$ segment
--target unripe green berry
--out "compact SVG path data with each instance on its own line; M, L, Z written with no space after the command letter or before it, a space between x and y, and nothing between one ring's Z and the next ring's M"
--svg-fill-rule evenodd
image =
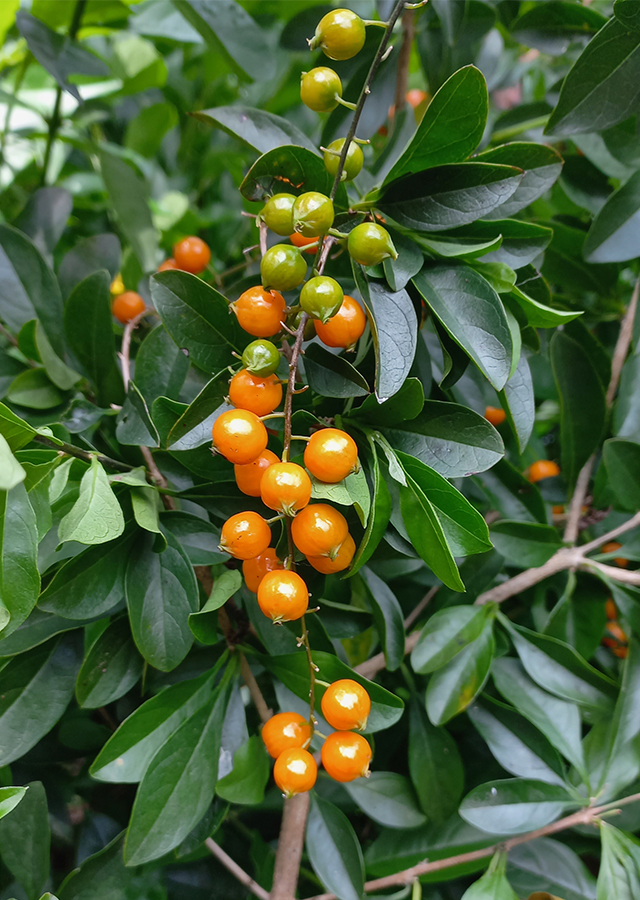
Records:
M316 335L314 323L312 319L308 318L305 326L303 340L306 341L312 340ZM301 318L304 312L303 310L299 310L298 312L292 315L291 322L289 323L292 330L297 331L300 324Z
M297 197L293 205L293 230L307 237L324 236L332 226L334 219L334 208L331 199L325 195L315 191L305 193Z
M362 169L364 161L364 155L362 150L358 144L352 141L348 149L343 170L343 180L351 181L359 174ZM345 141L345 137L332 142L324 153L324 165L328 172L334 177L338 170L340 158Z
M390 236L387 230L378 224L370 222L365 222L355 227L348 235L347 245L350 256L357 262L364 266L373 266L390 257L396 259L398 255Z
M290 245L277 244L269 249L263 257L261 263L261 274L263 286L266 290L288 291L294 289L304 280L308 266L297 247Z
M301 80L301 100L308 107L317 112L329 112L336 108L338 102L335 95L342 97L342 84L339 76L335 71L327 67L317 67L303 74Z
M311 49L321 48L325 55L334 60L347 60L356 55L363 47L366 36L365 22L356 14L348 9L337 9L326 14L320 21L316 29L315 36L310 42Z
M284 193L280 193L272 196L267 202L261 211L260 216L270 230L281 236L287 236L293 232L293 222L292 209L296 199L295 195Z
M245 349L242 355L242 363L244 368L248 370L251 374L264 378L276 372L279 366L280 360L280 354L277 347L270 341L263 339L259 339L250 343Z
M339 283L333 278L326 276L317 276L312 278L303 286L300 296L300 307L313 319L318 319L324 324L339 311L343 301L343 290Z

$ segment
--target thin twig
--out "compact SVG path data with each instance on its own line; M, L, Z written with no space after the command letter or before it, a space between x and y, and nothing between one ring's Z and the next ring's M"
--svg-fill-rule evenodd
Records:
M436 585L431 588L413 610L409 613L404 622L404 626L406 630L410 629L413 624L422 613L439 590L441 585Z
M266 723L271 717L273 713L267 704L257 682L244 653L240 649L240 662L243 679L248 689L262 723Z
M414 35L414 14L413 10L406 10L402 18L403 40L399 55L394 106L394 122L400 111L406 106L406 99L411 51Z
M128 386L131 379L130 366L130 349L132 336L133 332L148 311L146 309L128 322L125 327L119 356L122 364L122 374L125 392L128 390Z
M217 860L242 884L257 897L261 900L269 900L269 892L264 889L227 854L212 838L205 839L205 845Z
M103 465L118 471L127 472L132 471L134 466L119 461L95 452L83 450L66 442L59 442L51 440L44 435L37 434L31 439L35 442L54 449L66 455L74 457L90 463L95 458Z

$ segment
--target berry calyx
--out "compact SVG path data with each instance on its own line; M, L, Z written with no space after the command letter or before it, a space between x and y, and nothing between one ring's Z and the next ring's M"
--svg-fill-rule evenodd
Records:
M365 313L359 303L352 296L344 295L343 302L336 314L324 323L315 321L315 330L318 337L326 346L350 349L355 345L364 332L367 321Z
M307 560L313 568L323 574L328 575L334 574L343 571L349 567L355 554L356 548L355 542L351 534L347 534L347 536L341 545L334 560L327 556L318 556L320 557L306 556Z
M242 357L242 363L244 367L249 373L265 378L276 372L280 363L280 354L277 347L270 341L263 339L259 339L250 343L243 352Z
M124 324L128 323L142 313L146 307L145 303L141 295L133 291L126 291L117 295L112 304L112 313L117 320Z
M234 465L234 473L237 486L244 494L254 497L260 497L260 485L263 475L269 467L279 462L279 460L275 453L267 449L251 463L244 465Z
M328 723L338 731L348 731L352 729L364 730L371 708L370 696L364 687L352 679L342 679L331 684L326 690L322 698L321 705L322 714Z
M293 229L293 224L292 211L296 196L292 194L284 193L274 194L267 202L260 213L260 218L264 221L268 228L278 235L283 236L290 234Z
M268 441L268 436L265 426L253 412L241 409L234 409L223 413L216 418L212 430L213 443L217 451L232 463L239 465L244 465L253 462L266 448Z
M256 593L261 582L268 572L284 569L283 562L279 559L274 548L268 547L265 551L252 559L246 560L242 563L242 571L246 586L251 592Z
M352 781L359 777L369 777L369 764L372 757L371 747L363 736L350 731L335 731L327 737L322 747L321 754L322 764L329 775L335 780L343 783Z
M357 177L363 167L364 161L364 155L360 146L356 142L351 141L346 156L341 180L346 181L350 181ZM338 171L340 158L345 142L346 138L340 138L330 143L324 152L323 157L325 168L334 177Z
M325 235L332 226L334 219L334 210L333 203L329 197L318 192L312 191L303 194L296 198L293 208L293 231L300 233L306 237Z
M327 67L317 67L303 74L301 80L301 100L309 108L317 112L331 112L338 104L338 98L342 98L342 81L335 71Z
M262 477L260 488L260 492L263 503L271 509L289 516L293 516L308 504L311 497L312 485L308 474L302 467L294 463L286 462L277 462L267 468Z
M293 712L282 712L271 717L262 728L261 735L270 756L276 759L286 750L303 748L311 739L311 731L308 721L300 714Z
M490 406L487 406L485 410L484 417L487 421L495 427L503 423L506 419L506 413L504 409Z
M348 9L337 9L326 14L319 22L314 37L309 43L312 50L319 47L325 55L334 60L347 60L356 55L363 47L366 36L365 22L356 14Z
M250 511L246 511L234 515L227 519L221 530L220 549L237 559L246 560L254 558L265 551L271 543L271 531L265 519L257 513Z
M559 476L561 470L555 461L543 459L533 462L528 470L527 477L530 482L535 483L546 478Z
M267 291L259 285L248 289L234 303L230 304L230 308L236 315L239 323L243 330L256 337L270 337L278 333L286 316L286 302L280 293L276 291Z
M343 289L336 280L328 276L320 275L309 279L302 288L300 295L300 306L312 319L326 322L338 312L343 302Z
M347 241L348 252L355 261L364 266L371 266L376 265L387 258L397 259L398 255L388 231L378 224L371 222L364 222L357 226L349 233Z
M350 435L340 429L332 428L326 428L315 432L307 443L304 454L305 465L314 477L321 481L328 483L338 483L358 469L358 452L356 443Z
M258 604L262 612L274 622L278 623L297 620L305 613L308 607L309 596L307 587L303 579L295 572L283 569L269 572L263 577L258 587L257 594Z
M242 369L231 378L229 389L229 397L231 404L237 408L249 410L259 416L267 415L274 411L282 400L282 384L274 373L264 378L254 375L246 369Z
M332 559L336 558L341 546L348 534L348 525L344 516L337 510L328 504L322 503L317 503L306 507L294 518L291 526L293 539L296 546L305 556L317 557L326 556Z
M294 231L289 237L290 240L293 245L299 248L305 253L311 255L315 255L321 240L317 236L307 237Z
M267 290L286 291L295 289L304 279L307 269L307 265L299 250L291 245L277 244L270 248L263 257L260 268L263 286Z
M196 236L188 236L173 246L173 256L177 268L192 274L199 274L205 270L211 259L211 253L207 244L200 238Z
M315 784L317 777L317 765L312 755L306 750L299 748L293 748L282 752L275 762L273 773L275 782L286 798L291 798L297 794L309 791Z

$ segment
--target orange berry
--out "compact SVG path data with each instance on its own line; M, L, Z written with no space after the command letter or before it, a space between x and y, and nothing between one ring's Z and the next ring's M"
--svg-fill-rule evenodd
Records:
M350 782L359 777L369 777L369 763L372 757L371 747L365 738L358 734L348 731L336 731L329 735L322 746L321 754L322 764L329 775L337 781L342 782Z
M558 476L560 473L560 468L555 461L543 459L535 462L529 467L527 477L530 482L534 483L546 478Z
M506 413L504 409L490 406L487 406L485 410L484 416L487 421L494 426L497 426L503 423L506 419Z
M256 594L260 583L267 573L272 571L284 569L284 565L278 557L274 548L269 547L262 553L252 559L245 560L242 565L242 570L247 588Z
M295 572L283 569L270 571L263 577L258 587L257 598L261 611L275 622L293 621L299 619L307 611L309 594L307 587L303 579Z
M322 714L328 723L338 731L347 731L354 729L361 731L365 729L371 706L371 701L368 692L357 682L351 679L342 679L331 684L326 690L322 698L321 705Z
M261 500L271 509L289 516L293 516L308 504L311 498L312 484L307 472L300 466L294 463L286 462L277 462L269 467L263 474L260 486Z
M405 96L406 102L415 110L421 103L427 99L428 95L425 91L418 89L410 89Z
M310 741L311 733L308 721L300 714L293 712L282 712L271 717L262 728L262 737L268 752L274 758L278 758L284 751L295 748L301 748Z
M618 550L623 546L618 542L612 541L604 544L601 549L601 552L606 553L610 553ZM620 567L624 568L628 568L628 559L620 557L616 557L613 561Z
M177 270L178 267L174 258L170 257L160 264L157 270L158 272L170 270Z
M299 233L295 232L289 236L290 241L295 246L303 250L303 252L316 255L320 242L318 237L307 237ZM309 244L314 244L314 246L309 248Z
M268 440L268 436L265 426L253 412L242 409L236 409L225 412L216 418L212 430L212 435L215 448L227 459L231 462L238 465L245 465L251 463L265 450Z
M275 374L262 377L253 374L246 369L241 369L231 378L229 392L229 400L236 408L249 410L258 416L268 415L275 410L282 400L282 384Z
M328 556L334 560L337 556L341 546L348 536L348 525L344 516L336 509L326 503L317 503L306 507L294 518L291 526L293 539L296 546L305 556L316 557Z
M191 236L185 238L173 246L173 257L177 268L193 274L199 274L205 270L211 259L211 253L207 244L200 238L196 236Z
M344 431L334 428L325 428L313 434L307 444L304 453L304 464L315 478L326 483L336 483L341 481L358 468L358 453L357 446L353 438Z
M247 560L252 559L263 553L269 546L271 542L271 532L269 526L263 517L252 511L246 511L231 516L223 525L221 531L220 549L238 559Z
M313 568L322 573L327 575L336 573L344 570L349 567L355 553L356 547L353 537L349 533L340 547L335 559L325 556L316 557L308 556L307 560Z
M317 765L312 755L306 750L299 748L292 748L281 753L278 757L274 766L274 779L277 785L286 797L290 798L296 794L309 791L315 784L317 777Z
M137 293L133 291L125 291L117 296L113 302L112 307L112 312L116 319L122 323L126 324L146 310L146 305L142 297Z
M240 326L251 335L258 337L271 337L282 330L282 323L286 315L286 302L280 293L276 291L267 291L262 286L258 285L245 291L230 307L236 315Z
M609 621L606 626L606 631L614 638L621 643L627 643L628 638L626 634L617 621Z
M563 515L565 511L565 509L564 505L553 505L552 507L552 511L553 515Z
M275 453L267 449L251 463L244 465L234 465L234 473L237 486L243 493L249 496L256 497L260 497L260 482L265 471L271 466L280 461Z
M613 620L617 619L618 614L616 605L612 598L607 598L605 606L606 618L609 620Z
M345 295L341 306L337 313L324 324L318 320L314 322L317 335L324 344L331 347L349 348L353 347L364 332L367 321L365 313L359 303L351 296Z

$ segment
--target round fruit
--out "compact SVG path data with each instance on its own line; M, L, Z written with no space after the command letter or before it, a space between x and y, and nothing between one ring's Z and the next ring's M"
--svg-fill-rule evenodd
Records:
M311 49L321 48L325 55L334 60L347 60L356 55L363 47L366 36L365 22L356 14L348 9L337 9L326 14L320 21L316 29L315 36L310 42Z
M314 433L307 443L304 454L304 464L315 478L326 483L338 483L358 469L358 452L356 443L350 435L343 431L335 428L325 428Z
M308 721L300 714L293 712L283 712L273 716L263 725L261 734L267 750L271 757L277 759L284 751L296 748L301 748L310 741L311 731Z
M301 249L304 253L316 255L318 247L322 240L317 237L306 237L303 235L296 232L293 232L289 237L292 244Z
M264 576L258 587L257 596L258 604L262 612L275 622L284 622L297 620L305 613L308 607L308 589L303 579L295 572L283 569L269 572Z
M338 312L325 323L316 321L315 328L317 335L324 344L331 347L352 348L364 332L367 320L366 316L359 303L349 295L344 295L343 302Z
M410 89L405 96L406 102L414 109L415 109L428 99L429 95L425 91L418 89Z
M333 560L327 556L322 556L318 557L308 556L307 560L312 567L323 574L328 575L343 571L348 568L355 554L356 547L355 541L349 533L341 545L337 554Z
M242 369L231 378L229 389L229 400L237 408L249 410L259 416L267 415L274 411L280 403L282 398L282 384L274 373L263 379L254 375L245 369Z
M284 568L282 561L278 558L274 548L270 547L254 558L244 561L242 565L242 570L247 588L254 593L256 593L261 582L267 573Z
M282 236L290 234L293 230L292 209L297 196L286 193L280 193L272 196L267 202L261 211L260 216L267 226L278 235Z
M191 236L185 238L173 246L173 255L177 268L196 275L205 270L211 259L211 253L209 247L203 240L196 236Z
M504 409L490 406L487 406L485 410L484 416L487 421L494 426L498 426L506 420L506 413Z
M125 324L140 315L147 308L143 299L138 293L132 291L125 291L117 296L113 302L112 307L112 312L116 319L122 323Z
M242 363L244 367L249 373L264 378L274 374L279 366L281 357L277 347L272 342L265 339L259 339L250 343L243 352L242 357Z
M398 255L388 232L384 227L372 222L365 222L355 227L349 234L347 241L348 252L354 260L364 266L373 266L381 262L386 258L396 259Z
M322 714L328 723L338 731L348 731L352 729L364 730L371 708L371 701L368 692L357 682L351 679L342 679L333 683L326 690L322 698L321 705Z
M260 492L263 503L271 509L289 516L293 516L308 504L311 497L312 485L308 474L301 466L290 462L277 462L270 466L263 474L260 486Z
M608 598L605 604L605 608L606 616L607 620L616 620L618 613L616 605L612 598Z
M342 98L342 81L335 71L327 67L317 67L303 74L301 80L301 100L309 108L317 112L331 112L338 104L336 97Z
M251 463L265 450L268 440L268 436L265 426L253 412L241 409L226 411L218 416L214 423L212 430L213 443L217 451L232 463L239 465L245 465Z
M335 559L348 534L348 525L344 516L337 510L328 504L318 503L306 507L295 517L292 523L292 534L295 545L305 556L317 557L326 556Z
M621 549L622 545L618 542L612 541L604 544L601 548L601 552L606 553L611 553ZM627 568L629 563L628 559L621 557L615 557L613 561L616 565L622 568Z
M369 773L369 764L372 757L371 747L365 738L358 734L348 731L337 731L329 734L322 747L321 754L322 764L329 775L337 781L342 782L350 782L361 776L368 777Z
M231 516L223 525L221 531L220 549L238 559L246 560L254 558L265 551L271 543L271 531L265 519L257 513L250 511L246 511Z
M343 289L336 280L328 276L320 275L312 278L304 284L300 294L300 307L313 319L324 323L337 314L343 302Z
M606 631L609 636L605 636L600 643L610 648L618 658L625 658L628 650L627 645L628 641L628 637L617 621L608 621L606 627Z
M313 191L300 195L295 201L293 208L293 230L307 237L325 235L332 226L334 219L334 210L333 203L329 197L321 193Z
M317 777L317 765L312 755L306 750L299 748L293 748L282 752L275 762L273 773L275 782L287 799L297 794L309 791L315 784Z
M259 285L246 290L230 307L236 315L239 323L243 330L256 337L270 337L281 331L282 323L286 316L286 302L280 293L276 291L266 291Z
M351 181L359 174L362 169L364 162L364 155L362 149L356 142L352 141L350 144L343 169L343 176L342 180ZM346 138L341 138L330 143L323 156L325 168L334 177L338 171L340 158L345 142Z
M172 270L177 270L178 267L174 258L170 257L160 264L157 270L158 272Z
M275 453L267 449L251 463L246 465L234 465L234 473L237 486L244 494L254 497L260 497L260 485L262 477L268 468L279 462L279 460Z
M295 289L305 278L307 266L299 250L291 245L277 244L270 248L262 258L260 270L263 284L266 290L286 291Z
M560 473L560 468L555 461L543 459L533 463L529 468L527 477L530 482L534 483L546 478L558 476Z

